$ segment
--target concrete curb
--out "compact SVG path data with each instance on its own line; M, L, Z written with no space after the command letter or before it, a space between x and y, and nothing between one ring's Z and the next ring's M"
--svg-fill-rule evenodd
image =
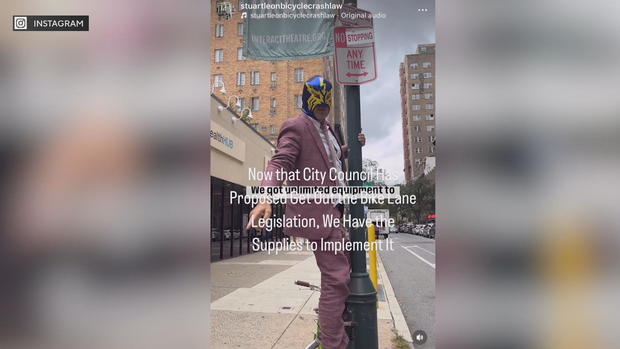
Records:
M384 290L389 309L393 319L394 327L397 333L402 336L405 340L411 344L413 342L412 337L401 309L395 296L394 291L388 277L381 258L377 252L377 266L379 278Z

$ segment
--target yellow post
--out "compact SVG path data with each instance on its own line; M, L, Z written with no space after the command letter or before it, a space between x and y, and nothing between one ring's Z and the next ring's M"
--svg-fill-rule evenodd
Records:
M376 244L375 225L371 224L368 228L368 241L370 245L369 254L369 273L370 279L377 292L378 292L377 268Z

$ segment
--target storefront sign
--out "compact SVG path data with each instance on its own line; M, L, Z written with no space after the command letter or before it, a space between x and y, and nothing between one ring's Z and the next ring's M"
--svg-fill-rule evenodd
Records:
M242 162L245 162L245 157L246 147L245 143L231 133L215 122L211 121L210 141L211 147L212 147Z

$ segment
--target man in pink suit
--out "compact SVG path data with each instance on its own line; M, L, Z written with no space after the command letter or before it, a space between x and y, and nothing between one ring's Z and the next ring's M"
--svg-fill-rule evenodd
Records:
M286 182L290 186L343 186L347 184L332 174L346 172L346 158L348 149L346 145L341 145L330 126L326 120L332 104L331 94L332 84L321 76L313 76L304 85L302 99L302 113L296 117L284 122L279 133L276 153L267 166L265 179L260 185L267 186L281 186L283 181L276 178L276 171L292 172L298 170L302 174ZM322 250L320 241L347 241L344 228L325 225L323 220L324 216L342 217L344 208L342 204L335 205L331 203L287 203L284 215L288 217L312 218L317 224L312 227L295 226L283 228L286 235L304 237L317 243L318 249L314 251L317 264L321 272L321 295L319 301L319 322L321 329L321 343L324 349L343 349L347 347L349 339L345 331L342 317L345 307L345 301L349 294L350 260L347 251ZM268 219L272 214L270 204L264 203L256 206L250 214L250 224L254 225L259 218ZM304 178L303 173L308 169L319 176ZM364 146L365 140L364 134L359 134L357 140ZM323 182L319 177L325 178Z

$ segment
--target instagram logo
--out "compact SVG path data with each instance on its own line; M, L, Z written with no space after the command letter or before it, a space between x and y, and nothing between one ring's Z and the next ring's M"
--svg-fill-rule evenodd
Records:
M13 30L27 30L27 17L25 16L14 16L14 23Z

